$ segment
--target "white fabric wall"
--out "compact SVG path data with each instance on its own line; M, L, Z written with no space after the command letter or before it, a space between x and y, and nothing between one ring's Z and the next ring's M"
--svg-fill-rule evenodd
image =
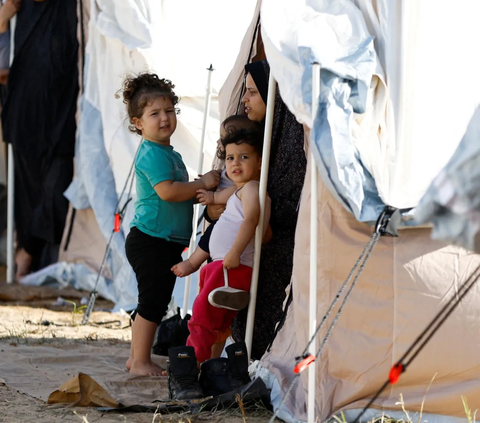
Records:
M316 61L342 79L356 83L366 79L370 88L365 105L366 113L357 114L346 108L344 113L349 113L349 128L339 127L349 135L353 153L348 165L354 167L359 162L372 175L379 195L384 203L400 208L415 207L433 179L455 151L480 100L480 80L474 76L480 72L480 57L475 52L480 39L480 27L477 21L480 11L480 3L475 0L462 0L454 4L429 0L416 1L404 0L264 0L262 6L262 34L272 71L278 82L284 101L299 120L311 126L311 101L308 96L311 82L311 62ZM327 173L338 190L339 185L347 186L355 179L351 175L358 171L345 171L347 181L342 180L342 172L337 180L332 166ZM374 57L366 58L364 50L369 36L374 36ZM338 128L342 118L341 114L329 123ZM367 60L374 60L373 70L365 68ZM336 86L328 87L329 95L335 95ZM359 209L369 202L362 198ZM358 176L360 186L363 178L369 178L363 175Z

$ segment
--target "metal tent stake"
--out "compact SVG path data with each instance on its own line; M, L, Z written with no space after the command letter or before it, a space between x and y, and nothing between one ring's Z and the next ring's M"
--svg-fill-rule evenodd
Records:
M209 68L207 68L208 73L207 82L205 103L205 107L200 144L200 152L197 170L198 174L202 174L204 157L204 144L211 101L211 81L212 73L214 69L211 63ZM194 226L188 250L188 258L192 255L195 248L197 236L197 229L200 205L196 204L194 207L193 226ZM189 300L191 287L191 275L188 275L185 280L184 297L182 312L182 317L185 317L188 311Z

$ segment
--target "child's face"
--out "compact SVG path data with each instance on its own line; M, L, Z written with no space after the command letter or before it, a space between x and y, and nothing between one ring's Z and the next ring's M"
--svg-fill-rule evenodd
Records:
M143 111L141 118L134 118L133 121L136 127L142 131L142 135L144 139L166 145L170 145L170 139L176 128L177 122L175 109L171 99L163 96L158 96L151 102L146 105Z
M226 163L227 173L230 179L238 186L240 186L252 180L260 180L261 157L252 146L246 143L240 144L228 144L226 147Z

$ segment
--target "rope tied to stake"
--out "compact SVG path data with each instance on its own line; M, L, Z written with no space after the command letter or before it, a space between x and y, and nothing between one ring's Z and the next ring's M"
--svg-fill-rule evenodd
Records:
M278 407L269 422L273 423L283 405L285 400L293 389L298 381L300 374L320 356L333 331L334 328L356 284L377 243L381 236L398 236L396 232L396 222L391 218L398 217L398 210L387 205L380 215L375 225L375 230L346 279L340 288L328 309L307 344L301 355L295 358L296 362L294 369L294 376L289 386ZM320 346L315 355L308 352L311 345L331 314L332 310L336 305L341 297L345 289L352 279L353 279L337 312Z

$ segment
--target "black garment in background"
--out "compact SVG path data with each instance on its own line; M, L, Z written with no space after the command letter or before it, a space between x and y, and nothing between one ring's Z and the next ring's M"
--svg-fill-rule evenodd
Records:
M49 0L42 2L23 0L17 19L15 35L15 54L8 80L8 91L2 115L4 140L13 145L15 169L15 218L18 245L33 255L32 272L57 260L57 251L63 232L68 205L63 193L70 184L73 174L73 162L76 126L75 117L78 88L78 54L76 0Z
M298 208L306 170L306 158L304 148L304 133L303 128L285 106L277 89L275 103L271 152L267 189L271 200L271 216L270 223L273 234L272 240L262 247L252 347L252 358L260 359L272 339L276 325L282 317L282 306L286 296L285 291L290 282L292 273L295 232L298 215ZM266 100L270 69L266 60L246 65L246 71L250 73L262 97ZM232 325L233 338L237 341L243 340L245 335L247 309L243 309L235 318Z

